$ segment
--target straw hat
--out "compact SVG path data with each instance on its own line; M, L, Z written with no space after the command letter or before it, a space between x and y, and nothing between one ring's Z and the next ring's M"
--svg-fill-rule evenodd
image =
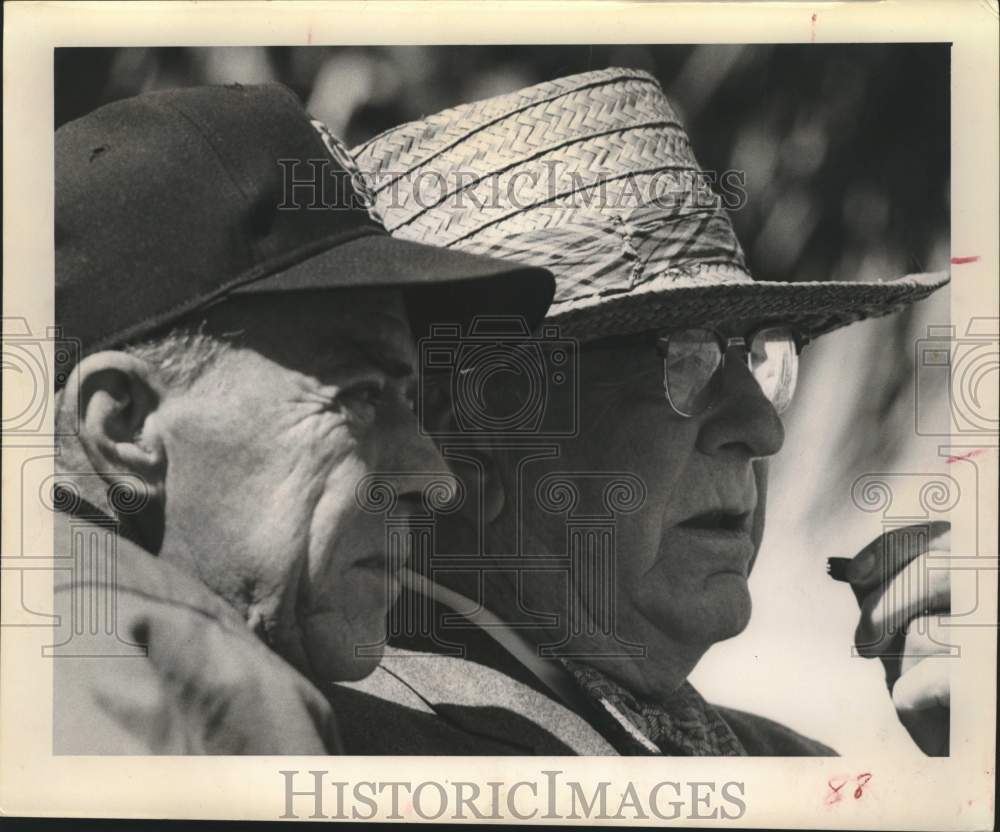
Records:
M558 285L547 320L559 324L562 334L583 340L687 324L714 324L734 319L791 321L813 337L861 319L889 314L932 293L949 281L946 273L916 274L882 282L766 282L753 280L725 209L701 179L688 137L656 79L643 71L613 68L576 75L444 111L383 133L351 151L370 183L375 209L395 237L506 258L551 269Z

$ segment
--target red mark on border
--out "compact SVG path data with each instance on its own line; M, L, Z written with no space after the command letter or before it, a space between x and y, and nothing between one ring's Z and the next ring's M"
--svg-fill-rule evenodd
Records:
M826 805L833 805L840 802L844 799L844 793L843 788L849 782L849 778L845 776L837 776L828 780L827 783L829 790L824 801ZM871 772L865 772L857 775L854 779L855 787L853 791L853 797L856 801L864 795L864 788L872 778Z
M814 12L811 17L811 25L812 23L811 32L811 41L815 43L815 38L816 34L815 29L817 21L818 15Z
M968 256L964 257L952 257L950 261L954 265L959 265L975 263L980 260L980 256Z
M831 805L841 801L843 797L841 790L847 781L847 778L838 778L829 779L827 783L830 790L828 793L824 802L828 805Z
M978 448L963 454L955 455L947 457L946 462L948 465L963 460L967 460L980 455L986 451L982 448Z

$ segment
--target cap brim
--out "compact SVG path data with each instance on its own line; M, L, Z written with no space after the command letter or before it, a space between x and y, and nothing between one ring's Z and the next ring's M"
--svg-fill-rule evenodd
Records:
M540 324L552 300L555 281L548 270L484 256L426 245L378 234L355 238L281 271L242 285L231 294L277 293L352 288L398 288L403 290L415 335L420 338L435 324L457 324L467 327L476 316L521 316L531 331Z
M777 282L720 280L707 284L703 281L686 285L682 278L670 277L658 278L628 293L590 297L552 305L548 320L559 325L561 336L578 338L582 341L646 331L698 325L710 326L732 321L778 321L793 324L805 334L815 337L861 320L892 314L928 296L949 282L949 275L945 272L908 275L885 282L856 281Z

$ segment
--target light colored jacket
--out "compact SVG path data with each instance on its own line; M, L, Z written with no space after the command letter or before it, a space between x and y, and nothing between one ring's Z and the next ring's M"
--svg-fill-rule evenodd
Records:
M201 754L305 755L333 753L341 750L330 705L312 683L259 640L236 611L197 580L104 527L76 517L57 515L56 531L57 553L74 555L74 570L56 576L57 646L53 660L54 692L54 753L61 754Z

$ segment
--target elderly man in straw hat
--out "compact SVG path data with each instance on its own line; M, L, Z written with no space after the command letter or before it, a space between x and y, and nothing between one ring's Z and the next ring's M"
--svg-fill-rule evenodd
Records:
M781 415L794 394L800 352L810 340L855 321L888 314L926 297L948 281L944 274L917 274L882 283L763 284L752 279L727 214L703 187L687 136L656 80L644 72L614 68L569 77L444 112L384 133L354 151L360 167L373 177L377 206L394 236L546 266L557 276L556 297L547 321L559 327L539 340L550 382L543 417L528 430L515 418L531 396L514 381L467 394L455 383L451 424L435 423L445 455L468 483L469 530L454 521L439 535L437 557L409 579L406 616L383 668L361 683L336 688L332 694L341 712L370 718L345 720L348 748L359 753L537 753L715 755L823 755L833 751L770 720L708 704L686 680L709 646L743 631L751 612L748 581L764 528L768 460L784 442ZM947 753L947 688L932 663L899 658L934 651L917 633L886 629L885 606L877 604L905 564L881 561L890 548L879 539L848 563L835 564L834 577L851 582L863 611L856 642L867 655L883 657L895 706L911 734L927 753ZM907 619L949 610L948 587L939 585L905 608ZM578 382L573 396L559 393L559 363ZM936 526L930 548L945 548L947 528ZM568 356L567 337L580 342L576 367ZM488 379L490 369L473 366L468 379ZM476 412L494 431L477 431ZM926 543L905 559L928 555ZM467 344L484 344L480 331Z

